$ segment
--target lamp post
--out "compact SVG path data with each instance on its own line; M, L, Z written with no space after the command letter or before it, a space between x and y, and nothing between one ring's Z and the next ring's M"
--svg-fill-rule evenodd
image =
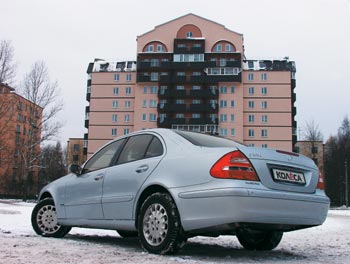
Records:
M349 196L348 193L348 177L347 164L347 160L345 160L345 202L346 208L347 208L349 204L348 197Z

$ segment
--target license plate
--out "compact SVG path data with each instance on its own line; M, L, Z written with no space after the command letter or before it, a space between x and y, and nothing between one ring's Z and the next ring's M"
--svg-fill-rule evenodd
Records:
M305 177L303 173L277 169L272 169L273 173L274 180L276 181L292 183L304 185L306 184Z

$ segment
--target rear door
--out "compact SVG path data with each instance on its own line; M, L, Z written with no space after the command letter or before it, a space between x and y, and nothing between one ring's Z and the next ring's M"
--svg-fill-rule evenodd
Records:
M105 219L109 219L128 220L132 219L134 202L138 192L142 185L159 163L164 155L165 149L160 138L151 134L143 134L129 137L114 166L109 168L103 184L102 205Z

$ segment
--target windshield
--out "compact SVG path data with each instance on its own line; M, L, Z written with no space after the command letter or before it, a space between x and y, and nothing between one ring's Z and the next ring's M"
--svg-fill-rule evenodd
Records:
M193 144L197 146L208 147L238 147L243 146L243 145L232 140L230 140L226 138L195 132L173 130L173 131L187 140Z

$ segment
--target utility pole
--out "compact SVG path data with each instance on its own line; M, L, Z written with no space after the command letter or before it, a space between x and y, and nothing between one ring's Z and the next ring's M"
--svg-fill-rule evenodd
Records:
M346 208L347 208L349 204L348 197L349 196L348 193L348 177L347 164L347 160L345 160L345 202Z

